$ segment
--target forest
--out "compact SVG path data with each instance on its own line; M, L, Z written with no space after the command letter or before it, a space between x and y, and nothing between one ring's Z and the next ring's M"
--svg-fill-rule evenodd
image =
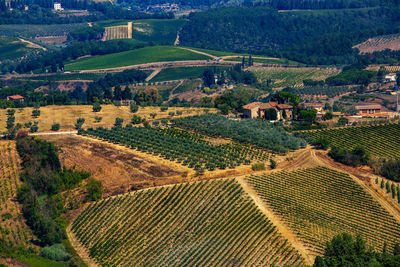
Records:
M189 21L181 30L180 40L182 45L225 51L242 52L260 54L289 59L313 65L350 64L358 61L361 56L352 46L372 36L399 32L400 12L398 5L391 8L383 7L368 9L296 12L280 12L272 8L260 6L261 7L233 7L214 9L203 12L189 14Z

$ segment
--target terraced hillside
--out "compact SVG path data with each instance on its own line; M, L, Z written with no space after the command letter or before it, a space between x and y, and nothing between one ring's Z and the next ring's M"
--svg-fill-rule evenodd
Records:
M346 128L321 130L306 132L304 133L314 139L325 138L330 141L331 145L342 149L351 150L358 146L361 146L373 156L380 157L400 158L400 138L399 140L400 132L400 124L388 124L384 125L367 126Z
M183 184L138 191L103 200L88 206L74 221L71 228L73 233L80 242L89 252L91 257L99 264L105 266L175 266L179 265L200 266L210 265L215 266L268 266L272 264L279 266L303 264L304 260L292 246L277 231L274 226L249 198L235 179L222 179Z
M33 236L29 228L26 224L21 213L21 208L16 199L17 190L20 185L19 172L19 161L14 142L6 142L2 141L0 144L0 214L1 218L0 223L0 239L7 241L10 245L10 247L15 246L22 246L29 247Z
M308 247L309 252L315 254L322 253L326 244L334 235L344 232L355 234L361 234L376 250L381 251L386 241L389 252L400 239L400 224L369 194L348 175L325 167L315 167L317 168L302 169L291 172L283 171L270 174L249 176L247 180L265 202L289 227Z

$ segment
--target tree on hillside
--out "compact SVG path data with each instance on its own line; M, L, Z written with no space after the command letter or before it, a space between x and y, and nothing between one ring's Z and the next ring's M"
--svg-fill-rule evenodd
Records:
M122 91L120 85L116 85L118 86L115 86L114 91L114 98L112 99L117 100L122 100Z
M126 86L124 90L122 92L122 99L127 100L128 100L132 99L132 95L131 90L129 87L130 86Z
M214 73L210 69L206 69L203 73L203 76L202 74L204 85L207 87L209 87L215 83Z

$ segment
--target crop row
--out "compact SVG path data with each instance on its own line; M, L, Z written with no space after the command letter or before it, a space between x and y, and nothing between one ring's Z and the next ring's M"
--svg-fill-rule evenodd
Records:
M305 132L305 134L314 139L325 138L330 142L332 146L347 150L351 150L358 146L362 147L373 156L381 157L398 158L400 157L400 124L386 124L384 125L378 125L333 129L329 129Z
M0 239L5 240L11 246L25 246L30 243L32 235L28 227L27 227L20 211L21 207L15 200L18 188L20 184L18 172L18 158L16 154L15 145L10 142L0 143L0 208L1 212L0 229Z
M348 175L325 167L318 167L290 172L283 171L267 175L249 176L248 181L261 197L287 224L309 248L313 252L322 253L326 242L330 240L335 235L342 232L346 232L354 234L361 234L376 250L382 250L385 243L391 248L400 241L400 224L381 206Z
M217 169L233 168L242 164L250 164L252 156L256 158L265 158L265 154L259 154L257 150L230 147L218 145L214 145L202 139L196 134L176 129L158 129L142 127L128 127L115 127L111 129L99 128L96 129L80 130L79 134L94 136L101 139L120 144L148 153L161 156L168 160L175 161L196 170L202 170L207 169L211 171Z
M333 97L342 95L349 92L355 91L355 89L353 88L348 87L344 86L308 86L299 88L292 89L294 88L284 89L285 91L289 91L295 94L300 95L326 96L330 98Z
M92 258L102 265L113 266L227 266L233 265L240 266L294 265L301 264L303 260L296 250L282 237L264 214L260 212L254 204L247 196L235 179L223 179L190 183L144 190L106 199L88 206L75 220L72 225L72 230L82 245L88 249Z

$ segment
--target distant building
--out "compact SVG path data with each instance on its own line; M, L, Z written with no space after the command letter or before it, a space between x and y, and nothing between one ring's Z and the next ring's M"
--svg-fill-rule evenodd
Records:
M24 97L20 95L13 95L11 96L7 96L7 101L22 102L24 102Z
M396 73L390 73L386 75L385 76L384 81L388 83L391 82L396 82Z
M322 112L323 111L323 107L322 104L306 103L304 103L304 107L307 109L309 109L314 110L318 112Z
M62 4L58 2L54 2L54 10L57 11L63 11L64 10L61 5Z
M264 103L258 102L252 102L242 107L243 111L243 117L246 118L250 118L252 119L257 118L261 118L265 119L265 114L266 110L273 109L276 111L277 115L277 120L288 119L292 118L293 114L292 115L293 111L292 106L285 104L279 104L275 102Z
M367 105L361 105L355 106L355 108L358 112L358 115L363 116L386 116L386 113L382 111L382 106L378 104L371 104Z

